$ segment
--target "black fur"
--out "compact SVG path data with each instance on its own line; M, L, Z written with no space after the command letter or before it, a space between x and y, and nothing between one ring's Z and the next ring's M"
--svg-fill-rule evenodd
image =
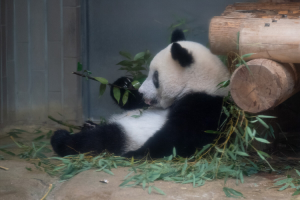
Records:
M51 144L55 152L60 156L72 155L80 153L92 152L95 154L100 153L104 150L108 150L108 151L117 155L121 155L124 150L125 139L125 135L121 128L116 124L108 124L104 125L96 125L95 128L88 130L82 130L81 132L71 135L68 131L64 130L57 130L54 134L51 139Z
M119 103L117 101L114 97L113 92L113 87L111 87L110 92L110 94L112 98L122 109L127 110L141 109L141 108L149 106L144 102L141 92L140 94L138 91L139 90L130 90L131 93L129 93L128 99L126 104L124 106L122 99L125 92L125 89L120 89L121 97ZM118 79L112 84L125 88L134 89L134 88L131 83L133 80L133 79L126 77L122 77Z
M185 40L185 36L182 30L180 29L175 29L172 34L171 39L171 43L172 43Z
M184 97L173 104L170 110L166 124L150 138L147 141L140 149L126 153L124 157L130 157L134 156L136 158L144 156L145 154L149 152L151 157L155 158L159 158L164 156L168 156L172 154L173 147L175 147L178 155L185 157L191 156L197 148L201 148L205 145L213 142L213 140L219 135L206 133L203 131L210 130L216 130L218 127L218 123L222 107L223 97L215 97L202 93L193 93ZM222 115L221 123L225 119Z
M157 89L158 87L159 89L159 76L158 71L155 71L152 78L153 82L153 83Z
M171 49L171 54L173 59L178 61L182 67L187 67L191 65L194 61L192 54L189 53L187 49L183 48L180 44L176 43L173 43Z
M171 155L172 153L173 147L175 147L178 155L185 157L192 155L197 148L201 148L205 145L213 142L213 140L219 135L205 133L206 130L216 130L218 127L218 123L222 107L223 97L215 97L202 93L192 93L177 101L172 105L169 112L167 121L160 130L155 133L140 149L122 155L126 141L125 135L121 128L116 124L98 125L94 129L82 131L76 134L70 135L67 131L61 130L56 131L51 139L51 143L55 152L61 156L80 153L91 152L99 153L106 149L112 153L128 157L134 156L136 158L142 157L149 152L151 157L158 158Z

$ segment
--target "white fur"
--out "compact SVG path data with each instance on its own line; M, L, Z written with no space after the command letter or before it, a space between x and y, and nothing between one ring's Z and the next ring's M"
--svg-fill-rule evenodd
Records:
M182 47L187 49L193 55L194 62L191 66L185 67L180 66L180 64L172 58L170 50L172 44L171 44L157 54L153 59L150 65L149 75L138 91L143 93L145 99L158 99L158 107L167 108L173 103L176 98L179 98L190 92L205 92L211 95L224 96L228 95L229 87L218 90L217 86L220 82L228 80L230 76L229 72L226 66L221 62L219 58L211 53L209 49L198 43L187 41L180 41L179 43ZM154 85L152 79L153 74L157 69L159 76L159 83L160 87L157 89Z
M167 119L168 110L157 109L153 108L149 108L149 109L144 111L140 117L136 118L132 117L134 115L140 115L139 110L132 111L119 115L114 115L108 122L114 122L120 125L124 131L126 136L125 152L137 150L139 148L156 132L163 126Z

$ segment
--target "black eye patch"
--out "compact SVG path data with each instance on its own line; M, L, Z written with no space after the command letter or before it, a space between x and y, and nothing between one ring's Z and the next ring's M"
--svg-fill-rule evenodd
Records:
M153 83L157 89L158 87L159 89L159 82L158 71L155 71L153 75Z

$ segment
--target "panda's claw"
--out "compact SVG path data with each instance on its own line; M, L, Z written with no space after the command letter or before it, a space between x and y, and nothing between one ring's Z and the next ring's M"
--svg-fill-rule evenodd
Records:
M83 130L91 130L95 128L96 128L97 124L94 123L90 121L87 121L83 124L82 129Z

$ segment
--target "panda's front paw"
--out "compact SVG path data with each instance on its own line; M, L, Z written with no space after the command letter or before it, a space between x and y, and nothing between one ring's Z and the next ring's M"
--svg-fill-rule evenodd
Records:
M99 126L91 121L87 121L83 124L82 129L83 131L87 130L91 130L97 128L95 127Z

